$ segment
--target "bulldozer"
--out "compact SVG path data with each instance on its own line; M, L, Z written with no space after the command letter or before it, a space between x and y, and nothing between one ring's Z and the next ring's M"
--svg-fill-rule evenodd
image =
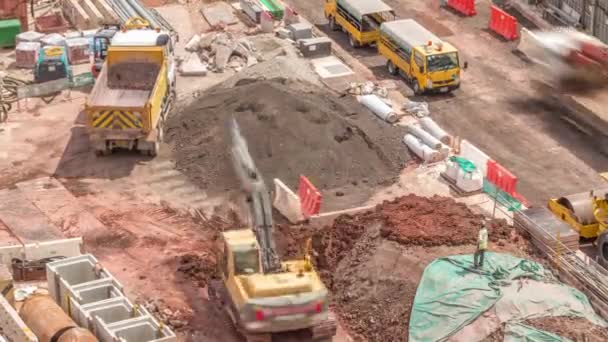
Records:
M593 241L597 248L598 262L604 267L608 269L608 189L600 189L587 192L551 199L548 204L548 208L561 220L569 225L578 232L581 238Z
M208 286L208 298L221 310L225 312L240 334L249 342L270 342L274 334L285 332L308 330L311 341L331 341L336 331L336 324L328 306L328 291L311 263L310 254L310 243L306 244L305 256L300 260L281 261L276 249L273 233L272 202L263 178L257 169L249 152L247 144L241 133L237 122L233 118L231 125L232 148L231 152L234 168L245 194L253 227L251 228L226 231L222 233L223 245L218 256L217 279L211 281Z

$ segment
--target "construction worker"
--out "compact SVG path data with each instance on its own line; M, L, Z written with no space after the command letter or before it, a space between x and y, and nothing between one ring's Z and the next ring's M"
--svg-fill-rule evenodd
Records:
M485 223L480 230L479 229L477 248L476 252L474 254L474 267L476 268L483 267L484 258L484 254L487 249L488 243L488 232Z

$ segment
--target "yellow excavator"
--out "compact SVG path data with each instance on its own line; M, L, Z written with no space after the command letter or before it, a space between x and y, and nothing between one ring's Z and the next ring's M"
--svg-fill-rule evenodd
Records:
M252 229L242 229L223 232L223 247L218 258L218 279L211 281L208 287L209 299L228 315L240 334L244 336L247 342L271 342L273 334L299 330L309 330L311 341L331 341L336 331L336 323L329 311L327 296L328 292L311 263L308 250L302 260L281 261L278 255L273 237L272 209L269 192L249 153L246 141L241 134L237 122L233 118L231 127L232 143L232 159L236 173L246 194L253 225ZM311 249L308 243L306 249Z
M579 237L587 239L595 239L594 242L597 247L598 262L607 269L608 267L608 189L601 189L562 197L550 200L548 205L549 209L560 219L568 224L579 233Z

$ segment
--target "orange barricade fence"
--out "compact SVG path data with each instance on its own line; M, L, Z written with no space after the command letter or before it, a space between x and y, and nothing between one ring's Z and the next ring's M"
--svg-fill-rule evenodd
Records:
M518 38L518 24L516 18L508 14L493 4L491 7L491 13L489 23L489 28L496 33L508 40L514 40Z
M299 184L298 193L299 198L300 198L302 213L305 217L310 217L310 216L318 214L320 211L322 196L321 194L316 188L306 177L301 175Z
M447 3L449 7L466 16L472 16L476 15L475 0L448 0Z

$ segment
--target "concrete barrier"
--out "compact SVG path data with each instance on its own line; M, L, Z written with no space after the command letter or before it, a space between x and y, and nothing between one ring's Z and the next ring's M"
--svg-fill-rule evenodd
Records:
M275 195L273 205L276 209L292 223L296 223L302 221L304 218L301 207L301 203L299 197L280 180L275 178L274 180L275 188Z
M98 338L103 342L125 341L130 342L171 342L176 341L176 335L168 328L162 326L150 316L144 316L121 321L109 324L105 322L97 316L95 319L97 324L100 326Z
M479 169L482 176L485 177L487 174L487 163L490 158L487 154L475 146L467 140L462 140L460 146L460 156L470 161Z
M171 342L176 341L176 336L169 328L160 324L143 308L135 307L124 295L123 286L106 270L100 266L96 258L91 255L82 255L52 262L47 264L47 275L49 294L76 323L83 327L93 331L101 342Z

